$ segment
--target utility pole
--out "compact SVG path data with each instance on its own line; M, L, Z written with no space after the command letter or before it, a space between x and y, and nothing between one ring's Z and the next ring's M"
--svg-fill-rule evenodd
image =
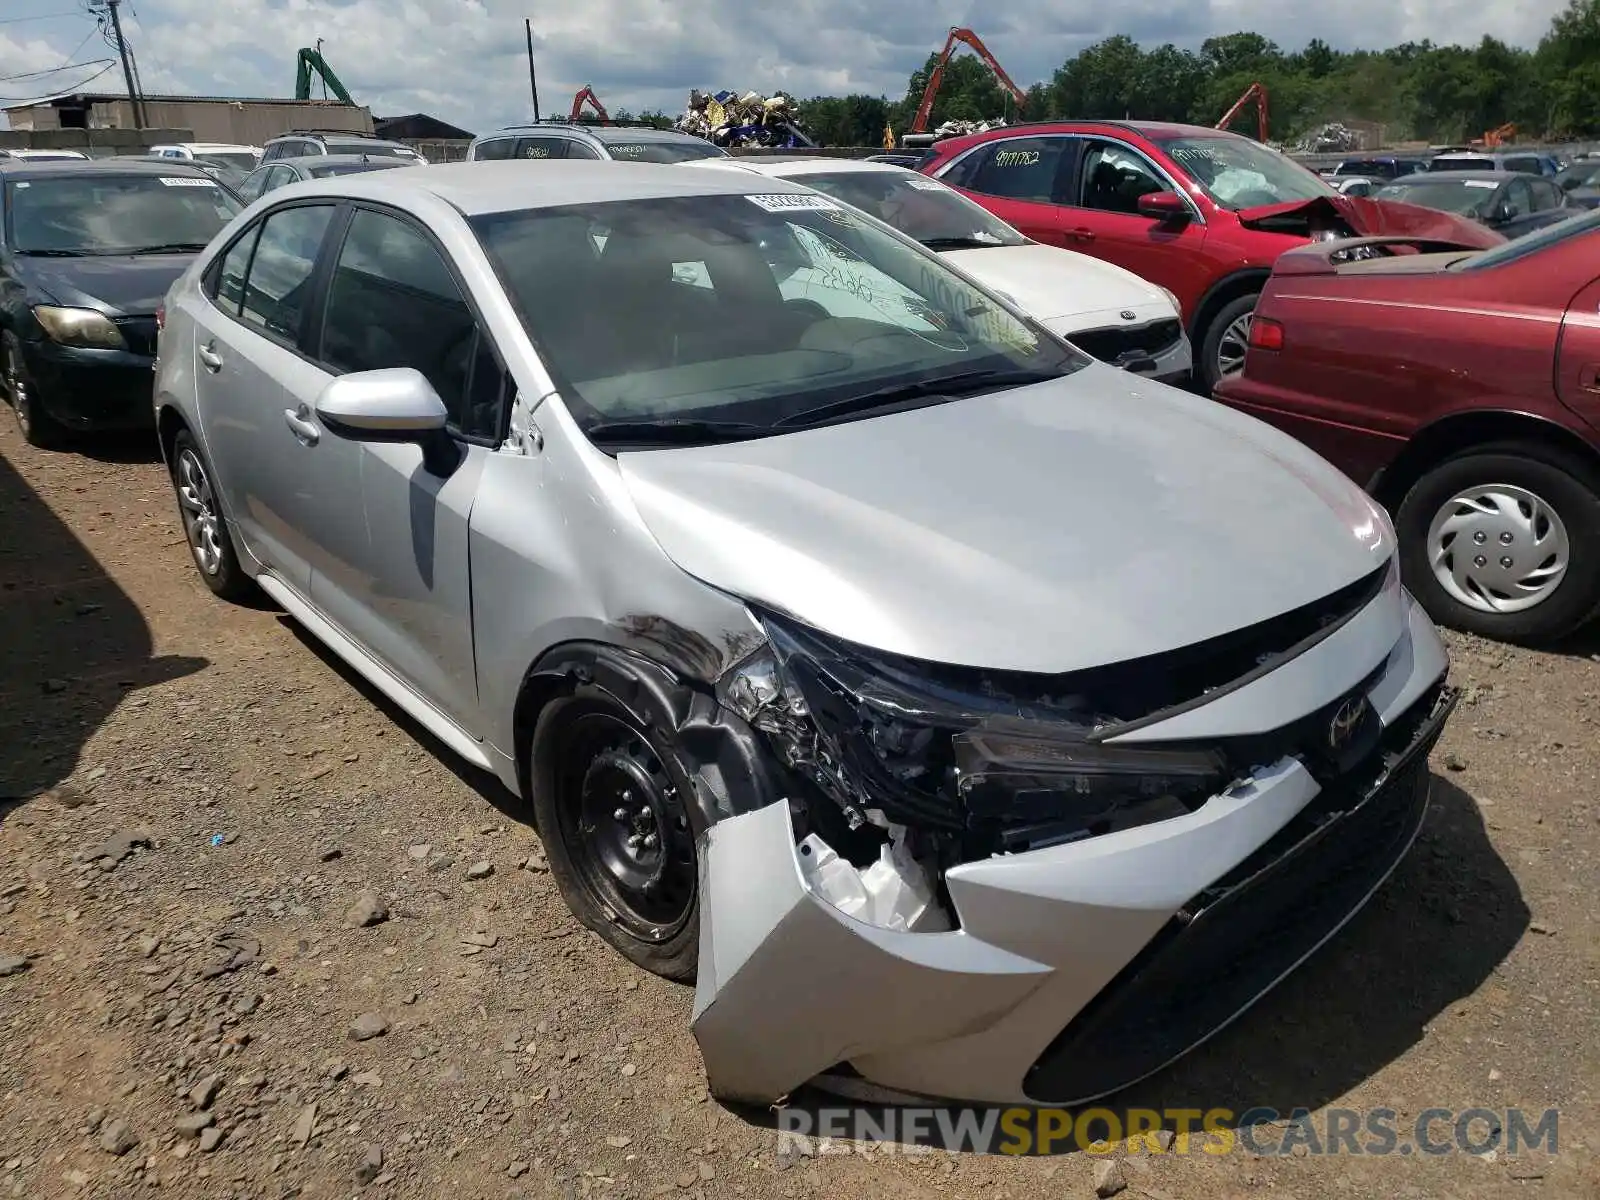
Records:
M129 52L120 24L119 7L121 0L105 0L111 19L115 39L121 60L136 129L143 130L146 125L141 96L135 84Z
M525 30L527 42L527 49L528 67L533 109L533 117L536 124L540 122L540 109L535 70L531 24L531 18L525 18Z

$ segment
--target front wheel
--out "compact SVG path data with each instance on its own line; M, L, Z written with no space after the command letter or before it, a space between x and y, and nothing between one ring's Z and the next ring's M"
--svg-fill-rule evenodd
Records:
M653 729L599 687L580 685L573 694L554 700L541 711L531 747L532 804L553 876L568 906L581 921L633 962L668 979L693 980L698 957L699 905L696 834L688 801L693 789L666 731Z
M12 407L19 430L30 445L43 449L57 448L66 441L66 430L41 407L36 387L27 370L20 340L14 332L7 331L0 343L0 367L3 371L7 398Z
M1258 294L1250 294L1232 300L1216 313L1206 328L1201 344L1201 350L1196 371L1205 394L1209 395L1221 379L1243 372L1252 316L1259 298Z
M207 587L215 594L225 599L236 601L248 598L254 586L237 559L228 523L220 504L209 466L190 432L186 429L177 432L171 451L171 475L187 543L196 567Z
M1584 464L1546 446L1489 446L1446 460L1425 474L1408 492L1396 515L1403 572L1408 587L1438 623L1512 642L1547 642L1572 632L1595 612L1600 598L1600 483Z

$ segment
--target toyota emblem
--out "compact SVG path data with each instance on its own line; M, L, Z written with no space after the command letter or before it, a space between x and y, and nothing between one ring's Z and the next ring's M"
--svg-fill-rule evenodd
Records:
M1330 719L1326 736L1329 750L1337 754L1346 749L1354 737L1367 711L1368 702L1365 696L1356 696L1348 699L1341 704Z

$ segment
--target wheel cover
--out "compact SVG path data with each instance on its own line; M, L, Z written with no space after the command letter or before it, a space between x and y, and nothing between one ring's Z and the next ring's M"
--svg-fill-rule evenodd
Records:
M1565 526L1556 510L1538 495L1518 486L1497 483L1461 490L1440 507L1430 524L1427 541L1429 561L1437 582L1452 598L1476 611L1493 614L1509 614L1526 611L1548 600L1563 580L1569 565L1570 545Z
M1249 333L1253 316L1253 310L1237 317L1226 326L1219 340L1215 359L1216 377L1220 379L1238 374L1243 370L1248 346Z
M7 390L10 396L16 422L26 438L32 426L31 400L17 355L14 351L5 355L5 374Z
M175 474L176 489L187 540L197 565L204 574L214 577L220 571L223 560L222 532L214 493L203 464L194 450L186 447L180 454Z
M608 713L589 713L574 721L565 740L557 801L564 838L582 884L619 927L648 944L666 941L681 930L692 914L698 880L693 837L681 795L664 770L659 757L632 725Z

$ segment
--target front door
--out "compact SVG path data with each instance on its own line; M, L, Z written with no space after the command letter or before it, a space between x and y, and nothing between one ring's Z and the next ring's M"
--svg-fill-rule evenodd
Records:
M425 463L423 450L415 444L345 441L323 430L322 443L352 461L340 469L357 492L348 505L326 514L316 534L311 598L323 613L427 700L470 731L478 725L468 545L469 519L481 476L504 419L506 375L445 257L429 234L408 219L384 210L357 208L331 271L319 353L321 381L308 380L303 399L310 403L331 374L411 366L429 380L449 410L455 461Z
M285 420L289 399L283 382L307 365L299 350L319 249L337 208L330 203L294 205L273 211L254 224L224 255L210 302L196 311L196 371L202 427L217 479L238 532L251 554L302 595L309 595L308 532L318 518L315 478L305 442Z
M1148 193L1176 191L1168 177L1145 156L1125 143L1107 139L1085 139L1077 175L1071 186L1069 206L1063 210L1066 245L1111 262L1161 286L1184 291L1174 273L1185 261L1192 261L1206 234L1195 209L1188 220L1156 219L1139 213L1138 198Z

